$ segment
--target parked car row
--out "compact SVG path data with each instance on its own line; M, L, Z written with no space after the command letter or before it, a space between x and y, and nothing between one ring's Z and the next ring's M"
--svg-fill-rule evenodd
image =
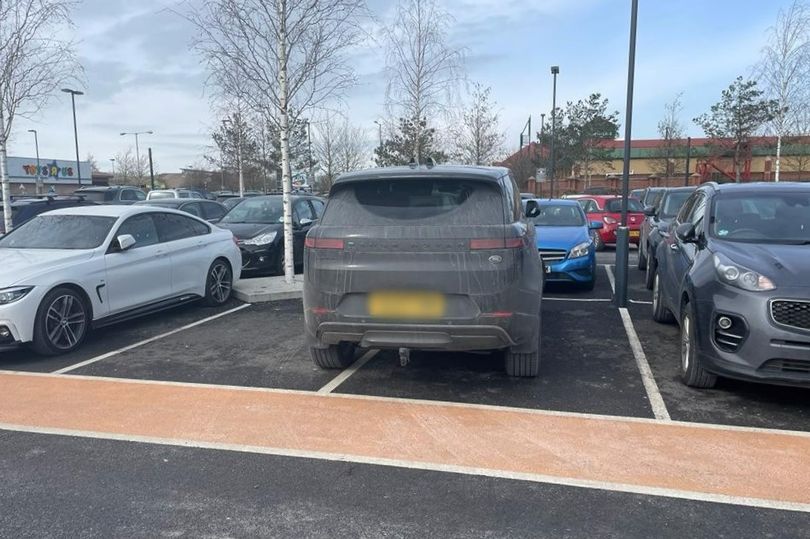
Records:
M679 323L681 338L681 378L686 385L702 388L713 387L719 377L792 385L810 385L810 185L797 183L730 184L720 185L711 183L692 189L673 189L666 192L648 219L656 221L659 239L650 239L647 248L647 272L652 271L653 318L661 323L674 322ZM648 238L657 237L650 231Z

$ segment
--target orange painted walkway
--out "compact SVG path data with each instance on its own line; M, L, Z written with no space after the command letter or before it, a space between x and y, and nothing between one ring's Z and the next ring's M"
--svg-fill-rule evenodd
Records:
M55 429L96 433L101 437L144 437L203 444L241 445L295 452L317 452L369 459L386 459L609 483L810 505L810 435L770 432L518 410L296 392L51 375L0 373L0 423L7 428Z

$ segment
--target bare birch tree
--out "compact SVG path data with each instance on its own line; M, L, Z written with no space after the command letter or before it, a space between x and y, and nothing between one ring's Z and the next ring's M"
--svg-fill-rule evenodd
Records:
M285 279L289 284L294 280L291 201L292 175L290 160L290 128L301 118L301 114L338 97L356 81L347 61L347 53L363 36L360 23L366 12L364 0L203 0L201 4L190 5L183 16L197 28L199 34L193 46L203 57L212 76L224 91L237 90L250 108L278 127L281 150L284 220Z
M10 189L7 167L7 144L16 116L29 117L37 113L60 86L67 81L78 78L81 69L77 63L72 42L58 37L72 27L71 11L75 3L69 0L0 0L0 171L5 227L7 231L11 230Z
M663 178L669 178L675 176L677 172L676 162L686 157L686 146L684 142L684 129L681 119L683 108L681 101L682 94L678 93L671 103L665 104L664 108L665 112L657 127L662 144L653 150L653 158L651 162L651 167L654 173Z
M414 122L417 127L414 140L420 140L422 121L427 126L433 125L437 113L446 111L449 98L462 78L462 50L451 47L448 37L448 27L451 21L449 14L438 6L436 0L399 0L395 22L387 31L388 41L386 67L388 75L387 100L392 117L401 117ZM416 161L421 163L420 144L414 144Z
M770 126L777 136L777 143L775 169L775 182L780 180L781 158L783 138L803 134L794 132L795 127L802 121L798 117L810 103L810 12L810 8L804 0L795 0L788 8L780 11L775 25L769 29L768 45L763 50L763 57L758 67L759 76L767 96L777 102L778 108L775 116Z
M454 150L451 157L464 164L475 165L491 165L502 153L504 141L504 133L500 130L498 114L495 103L490 99L491 89L476 82L471 95L471 102L461 113L450 129Z
M324 118L315 123L316 127L315 136L313 140L313 154L323 174L319 183L322 190L328 190L337 176L342 173L360 169L368 158L369 151L364 130L350 124L347 119L337 114L327 114Z

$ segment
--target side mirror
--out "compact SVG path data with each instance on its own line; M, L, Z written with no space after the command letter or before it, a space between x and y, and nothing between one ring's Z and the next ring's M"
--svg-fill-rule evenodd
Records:
M648 206L644 208L643 212L645 216L651 217L655 217L657 214L657 208L654 206Z
M314 220L307 218L302 218L299 223L300 227L305 227L310 225L314 223Z
M589 224L588 228L591 230L599 230L604 228L604 223L601 221L591 221Z
M118 236L116 239L117 245L118 250L122 252L126 251L135 245L136 241L132 235L128 234Z
M696 241L696 231L694 225L691 223L684 223L677 226L675 230L675 235L681 242L686 243L692 243Z
M537 217L540 213L540 208L538 203L533 200L529 200L526 205L525 213L527 218L533 218Z

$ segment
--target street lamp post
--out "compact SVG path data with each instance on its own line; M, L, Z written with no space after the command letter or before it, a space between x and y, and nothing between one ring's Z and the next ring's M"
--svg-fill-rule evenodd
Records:
M378 127L379 147L378 145L379 150L379 154L378 155L381 160L382 156L383 143L382 130L382 124L379 120L374 120L374 122Z
M615 296L616 306L620 308L626 308L628 291L629 241L629 233L627 225L630 165L632 134L632 122L636 44L638 5L638 0L632 0L631 11L630 38L627 83L627 93L625 119L624 157L622 181L622 201L621 224L617 231L616 256L616 279Z
M552 129L550 155L550 198L554 198L556 156L555 153L556 125L556 102L557 76L560 71L559 66L551 66L551 73L553 76L553 92L552 115Z
M120 135L123 136L130 135L134 135L135 139L136 151L136 160L137 170L139 182L139 188L143 183L143 177L141 173L142 170L141 165L139 150L139 136L143 134L147 134L151 135L154 134L152 130L147 131L131 132L121 132Z
M64 88L60 91L71 94L72 109L74 129L74 136L76 156L77 174L79 188L81 186L81 173L79 152L78 137L76 116L75 97L77 95L85 95L82 91L75 90L67 88Z
M36 195L42 195L44 191L44 188L41 176L41 172L40 157L38 145L38 134L36 129L30 129L27 131L33 133L34 137L35 144L36 160L37 171L36 180Z
M110 158L109 160L111 163L112 175L113 183L115 180L115 158Z

